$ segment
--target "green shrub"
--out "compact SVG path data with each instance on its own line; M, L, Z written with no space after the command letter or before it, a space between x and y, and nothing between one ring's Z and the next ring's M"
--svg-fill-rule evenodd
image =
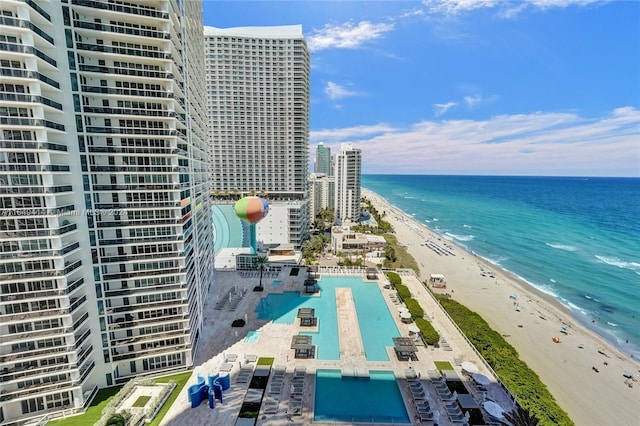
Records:
M400 276L397 273L393 272L385 272L386 275L389 280L390 284L395 287L398 285L402 284L402 280Z
M482 317L452 299L439 295L435 295L439 302L462 331L481 354L512 393L516 394L521 405L527 409L540 420L540 425L574 425L573 421L569 418L567 414L557 403L547 388L534 371L529 368L525 362L520 359L516 350L499 334L491 328Z
M423 318L416 318L415 321L416 326L419 328L421 333L424 340L427 345L435 345L440 339L438 332L434 328L431 323Z
M399 284L395 287L398 293L398 294L403 301L407 300L411 298L411 293L408 287L402 284Z
M408 299L404 299L404 303L405 303L413 319L417 319L425 317L424 316L424 311L423 309L418 302L418 301L412 298L406 298Z

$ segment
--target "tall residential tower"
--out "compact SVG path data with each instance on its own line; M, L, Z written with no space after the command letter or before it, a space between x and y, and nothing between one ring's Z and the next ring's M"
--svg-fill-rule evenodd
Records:
M206 136L202 18L200 2L183 0L29 1L3 0L0 4L0 312L0 424L19 424L63 411L70 414L87 406L98 387L120 384L138 374L153 374L190 367L202 324L203 299L211 282L212 249L209 201L210 188Z
M316 149L316 153L314 165L314 173L319 174L323 174L327 176L333 176L331 153L330 147L325 146L323 142L320 142Z
M341 223L345 220L355 222L360 221L361 177L361 149L353 148L352 144L344 143L341 147L340 151L335 157L335 219L337 223Z
M261 240L273 243L289 243L299 248L308 235L309 223L309 203L307 183L310 81L310 57L300 25L270 27L245 27L224 29L205 27L208 125L208 135L212 161L213 195L217 198L237 198L242 195L255 194L265 197L270 205L270 214L257 226Z

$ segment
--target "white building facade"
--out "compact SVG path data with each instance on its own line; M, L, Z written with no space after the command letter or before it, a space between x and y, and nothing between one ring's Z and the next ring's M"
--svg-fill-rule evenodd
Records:
M311 204L311 214L314 219L321 209L326 209L335 210L335 184L336 180L334 176L328 176L322 173L311 173L309 176L310 196Z
M222 29L205 26L208 129L209 146L212 162L213 194L220 202L224 202L216 194L234 194L236 199L243 195L256 194L265 197L271 206L267 222L287 223L285 233L290 243L299 248L308 235L309 225L309 201L307 184L309 115L310 57L300 25L274 27L247 27ZM258 225L259 239L271 243L260 230L266 226ZM276 208L281 203L285 208Z
M29 1L3 0L0 4L0 230L0 383L0 424L20 424L36 421L46 415L77 412L87 406L98 388L119 384L139 374L158 374L190 367L203 323L202 312L205 296L212 279L213 251L209 194L211 190L206 140L206 114L201 3L187 0L127 1Z
M335 221L339 224L345 221L349 221L356 222L360 220L361 208L361 150L353 147L350 143L341 144L340 152L335 155L335 168L334 172L336 181L335 186Z

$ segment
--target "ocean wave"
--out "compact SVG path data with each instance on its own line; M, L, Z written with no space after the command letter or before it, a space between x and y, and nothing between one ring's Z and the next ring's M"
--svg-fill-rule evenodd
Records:
M466 228L472 228L472 226L471 225L463 224L463 227Z
M557 281L551 278L550 277L549 281L554 283L558 282Z
M574 312L576 311L585 316L589 315L588 314L584 309L575 304L570 302L566 302L566 305Z
M607 321L607 324L611 326L616 327L618 326L618 324L610 322Z
M473 239L474 237L474 235L460 235L449 233L448 232L445 234L457 240L462 241L469 241Z
M585 298L591 300L595 300L593 301L599 302L599 299L593 297L588 295L584 295Z
M547 246L557 249L566 251L573 252L579 250L574 246L566 245L555 243L546 243Z
M595 257L601 261L607 264L623 269L627 269L633 271L640 276L640 263L634 262L630 262L624 261L616 257L601 256L597 255Z

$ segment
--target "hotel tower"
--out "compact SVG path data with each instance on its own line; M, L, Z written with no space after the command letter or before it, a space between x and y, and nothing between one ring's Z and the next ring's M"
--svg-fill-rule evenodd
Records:
M206 140L206 110L201 3L187 0L56 0L1 0L0 13L0 425L21 424L80 411L89 404L98 388L120 384L139 374L158 374L190 367L203 323L203 300L212 277L212 236L209 195L211 191Z
M212 159L213 195L220 203L229 196L236 199L241 196L254 194L265 197L270 205L269 215L258 224L258 236L266 243L290 244L298 248L307 237L309 228L308 165L309 102L310 90L310 56L300 25L287 26L226 28L205 27L208 124L209 145Z

